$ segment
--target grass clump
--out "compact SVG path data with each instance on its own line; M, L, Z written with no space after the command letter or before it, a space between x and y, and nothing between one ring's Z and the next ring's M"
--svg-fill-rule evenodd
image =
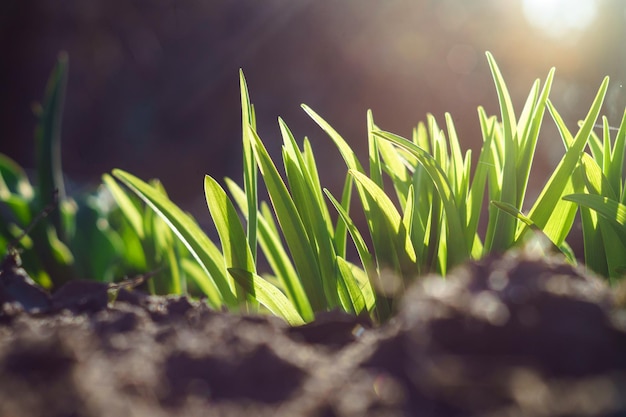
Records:
M67 55L62 52L50 76L42 102L36 109L38 122L35 134L36 168L33 183L22 167L6 155L0 155L0 252L7 252L17 243L26 272L40 285L49 289L58 288L68 281L76 279L91 279L106 282L154 269L164 264L169 265L149 282L153 291L161 293L186 293L183 268L195 273L200 273L182 243L175 239L164 221L151 210L145 208L138 197L128 194L108 175L103 176L106 187L102 186L88 192L68 195L62 169L61 156L61 125L69 62ZM46 218L35 223L28 237L19 238L28 227L44 210L49 213ZM158 181L151 181L151 188L165 194Z
M440 128L433 115L416 127L410 140L377 128L371 112L367 114L369 156L365 167L344 139L321 116L304 104L303 109L328 135L345 161L346 173L342 195L334 196L321 185L311 143L305 138L300 146L283 120L279 119L284 177L259 137L245 79L240 73L243 141L243 188L227 178L223 185L207 174L204 184L207 205L219 236L219 247L198 227L194 220L169 200L163 191L122 170L114 170L112 175L128 187L164 220L195 260L201 272L191 276L213 307L256 310L260 306L296 325L313 319L316 312L338 308L354 314L369 313L375 320L384 321L394 312L394 301L411 279L432 272L444 275L457 264L516 246L531 230L543 232L571 261L576 262L566 240L580 206L585 239L585 261L592 269L609 277L617 277L623 269L626 213L622 167L626 133L624 121L612 148L607 122L602 141L593 132L608 86L608 77L602 83L588 113L575 136L567 130L549 97L555 70L549 72L543 84L537 79L520 114L516 113L496 61L487 53L501 109L499 117L487 115L483 108L477 110L484 141L473 169L471 149L463 153L450 115L445 115L445 129ZM546 107L558 127L565 148L563 156L528 213L522 214L533 160ZM351 200L354 190L365 216L372 248L351 218ZM486 233L480 235L478 225L485 199L489 201ZM270 265L270 272L259 273L257 247ZM348 244L354 245L360 259L353 264L345 254ZM267 190L270 202L258 201L259 179ZM114 193L121 207L125 206L121 189ZM384 177L390 178L393 190L385 190ZM129 218L138 214L122 209ZM107 176L107 185L115 187Z
M453 266L519 245L530 231L543 233L571 262L577 262L566 242L579 208L583 228L585 265L613 281L621 277L626 267L626 197L623 168L626 139L626 113L614 139L605 117L601 138L593 131L609 84L606 77L576 134L570 133L549 97L555 72L552 68L543 82L536 80L520 113L516 113L502 76L492 55L487 54L500 106L499 116L487 115L483 108L477 109L483 140L474 167L471 149L463 152L451 116L446 113L443 129L431 114L407 139L377 127L371 111L367 112L368 163L361 163L350 146L319 114L304 104L303 109L332 140L347 166L342 193L336 197L321 185L316 158L308 138L299 143L283 120L279 119L282 144L281 172L257 133L255 115L243 72L240 76L242 115L243 185L226 178L223 183L208 175L203 179L207 205L220 240L213 243L193 218L172 202L158 180L146 182L121 169L103 176L103 184L96 192L74 197L66 196L60 160L60 127L67 74L67 57L62 55L51 76L39 114L39 123L36 133L38 182L33 186L23 168L7 157L0 154L0 199L3 203L0 247L6 249L57 193L54 214L34 227L31 238L22 239L25 267L35 280L46 287L59 287L66 279L89 278L106 281L167 264L149 283L152 292L205 295L210 306L235 310L268 311L295 325L313 320L317 312L338 309L354 314L367 314L380 323L392 316L395 301L412 279L428 273L446 274ZM529 177L546 108L556 124L564 145L564 154L534 202L525 201ZM353 220L353 193L365 215L367 230L360 230ZM270 202L259 201L259 186L265 186ZM479 220L487 210L486 231L480 232ZM348 259L347 250L352 244L359 260ZM269 264L269 271L258 270L260 256Z

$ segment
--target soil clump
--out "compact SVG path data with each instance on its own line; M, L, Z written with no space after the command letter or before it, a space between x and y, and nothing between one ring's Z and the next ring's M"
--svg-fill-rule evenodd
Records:
M599 279L561 260L526 249L467 263L452 271L445 280L434 275L421 278L405 293L395 318L380 326L372 326L368 319L334 311L320 314L314 322L294 329L276 317L234 314L210 309L204 302L176 296L148 296L122 288L114 303L102 303L102 288L69 291L53 297L52 308L37 310L21 304L16 291L0 292L0 416L100 417L233 416L317 416L321 417L402 416L626 416L626 311L616 303L616 292Z

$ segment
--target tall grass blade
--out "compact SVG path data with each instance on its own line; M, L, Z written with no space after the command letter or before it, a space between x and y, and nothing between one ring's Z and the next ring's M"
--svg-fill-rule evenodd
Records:
M310 303L314 311L322 311L326 309L326 303L322 279L312 243L296 207L281 177L256 132L252 132L254 138L253 147L257 163L264 180L278 221L302 283Z
M566 152L540 194L537 200L529 212L529 216L537 226L543 230L556 243L557 237L547 229L559 230L560 228L553 225L563 221L563 211L554 209L563 195L573 173L584 149L599 113L608 87L608 76L602 83L589 112L582 126L578 132L571 146Z
M257 170L252 149L252 144L253 140L251 131L256 129L254 111L250 101L247 85L242 69L240 72L240 89L242 113L243 164L244 168L244 188L247 201L247 237L251 253L254 260L256 260L257 242L257 224L258 202L258 193Z
M38 124L35 131L39 198L37 211L42 211L50 202L56 191L58 197L56 201L60 202L66 199L61 160L61 130L63 110L67 81L68 65L68 57L66 53L61 53L58 57L57 63L47 84ZM58 234L61 241L68 242L60 211L55 209L49 216Z

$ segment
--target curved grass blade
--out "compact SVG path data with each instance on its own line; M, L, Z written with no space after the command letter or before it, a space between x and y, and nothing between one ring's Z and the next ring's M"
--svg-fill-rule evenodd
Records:
M218 232L222 248L222 253L226 262L226 266L236 268L243 269L252 272L256 272L255 262L247 240L246 235L237 213L232 203L220 185L211 177L207 175L204 182L205 194L208 207L212 218ZM237 297L240 303L247 301L254 302L254 286L244 287L237 285L235 286Z
M252 287L259 303L267 308L271 313L284 319L291 325L294 326L305 324L304 320L298 313L293 305L281 291L262 277L249 271L236 268L229 268L228 271L235 280L243 287Z
M121 170L117 169L113 171L113 175L132 190L164 220L187 248L203 269L206 274L206 281L202 285L216 287L211 291L207 292L207 296L214 296L208 300L214 307L219 307L223 304L233 308L237 306L237 300L231 287L230 280L226 270L224 259L218 249L194 221L185 213L160 192L138 178ZM220 298L216 298L214 294L219 294Z
M564 199L594 210L617 226L619 226L619 231L618 235L623 244L626 245L626 205L620 203L607 197L593 194L584 194L578 193L564 196L563 199Z
M108 173L101 176L104 183L110 192L118 206L139 238L143 240L145 236L142 213L127 194Z
M67 82L68 64L68 57L66 53L61 53L58 57L57 63L47 84L44 98L39 117L39 122L35 131L37 159L38 186L39 192L38 211L42 210L49 204L49 200L53 194L57 193L58 199L56 199L55 207L66 198L61 161L61 129L64 101ZM59 239L66 242L67 238L59 210L55 210L50 215L51 220L59 235Z
M320 116L308 106L304 104L300 105L308 115L326 132L333 141L340 152L348 168L364 173L363 168L356 155L350 147L335 129L334 129Z
M567 244L563 242L559 244L555 244L550 237L541 230L530 218L525 215L514 206L505 202L492 201L491 204L506 213L516 218L526 225L532 230L537 233L540 233L547 238L554 248L564 254L570 262L575 263L575 258L573 253Z

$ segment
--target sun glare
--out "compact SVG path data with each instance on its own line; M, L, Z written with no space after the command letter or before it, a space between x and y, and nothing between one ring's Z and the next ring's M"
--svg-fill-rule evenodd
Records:
M523 0L523 11L526 18L532 25L542 30L548 35L555 38L562 38L570 36L572 32L584 30L591 24L596 16L598 7L598 0Z

